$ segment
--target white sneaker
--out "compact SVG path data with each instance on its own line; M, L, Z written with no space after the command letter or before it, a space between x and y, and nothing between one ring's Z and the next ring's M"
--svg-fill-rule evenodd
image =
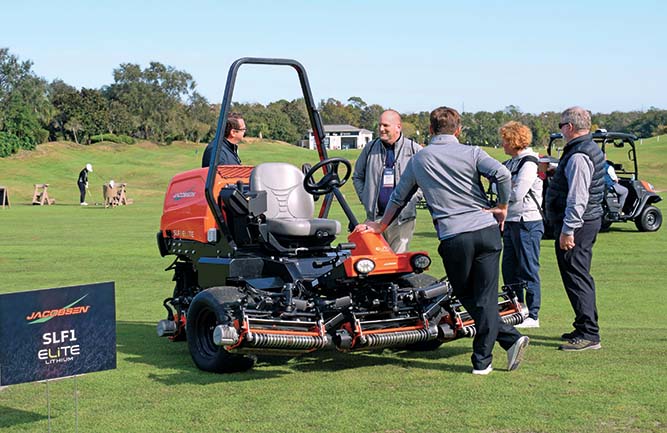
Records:
M88 206L87 202L81 202L80 205L83 206Z
M529 317L525 319L522 323L515 325L515 328L540 328L539 319L534 319Z
M526 350L529 344L529 337L525 336L521 336L507 351L508 361L508 365L507 370L512 371L517 369L521 363Z
M487 375L491 373L493 369L491 364L488 367L482 370L479 370L473 369L472 372L473 375Z

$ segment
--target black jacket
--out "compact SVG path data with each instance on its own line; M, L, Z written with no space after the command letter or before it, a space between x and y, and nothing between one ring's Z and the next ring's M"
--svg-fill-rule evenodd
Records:
M238 146L230 142L224 137L220 143L221 147L219 153L218 161L216 165L240 165L241 161L238 155ZM213 150L214 141L213 141L207 145L202 158L202 167L205 168L209 167L209 162L211 158Z
M88 181L88 170L85 168L80 171L77 183L82 184L86 184Z

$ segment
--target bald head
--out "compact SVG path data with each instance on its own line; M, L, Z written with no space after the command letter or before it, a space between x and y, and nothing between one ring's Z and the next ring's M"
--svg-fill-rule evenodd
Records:
M396 110L386 110L381 115L379 119L379 134L382 142L390 145L395 143L400 137L402 129L401 116Z

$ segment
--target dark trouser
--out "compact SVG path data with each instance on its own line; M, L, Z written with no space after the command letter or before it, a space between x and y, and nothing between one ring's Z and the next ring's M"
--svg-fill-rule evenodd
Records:
M85 183L83 183L77 182L80 192L80 203L81 203L85 202L85 198L86 192Z
M513 326L502 323L499 313L498 302L499 263L501 248L501 239L498 226L494 225L477 231L459 234L454 237L441 241L438 250L441 257L454 294L474 319L477 332L473 340L473 354L471 358L474 369L482 370L490 365L492 360L492 350L496 340L503 349L507 350L522 336Z
M541 302L541 292L539 270L540 243L544 230L543 221L532 221L506 222L503 234L503 245L502 272L504 285L526 283L525 301L529 311L529 317L537 320ZM520 302L524 302L524 293L522 289L516 293Z
M560 248L559 239L555 240L555 249L560 273L567 294L575 314L574 326L576 333L585 339L596 342L600 340L599 334L598 315L596 306L595 283L590 271L592 259L592 250L601 225L601 219L585 221L582 227L575 229L574 234L575 247L571 250L565 251Z

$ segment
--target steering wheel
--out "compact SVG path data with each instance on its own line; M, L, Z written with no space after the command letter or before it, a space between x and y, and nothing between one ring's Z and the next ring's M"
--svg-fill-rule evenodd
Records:
M313 195L324 195L330 193L336 188L342 187L348 180L352 171L351 165L349 161L340 157L336 157L323 160L311 167L305 174L303 183L304 189L309 193ZM326 165L330 165L326 174L316 183L313 176L319 169ZM341 164L345 166L346 171L343 177L339 176L339 168Z

